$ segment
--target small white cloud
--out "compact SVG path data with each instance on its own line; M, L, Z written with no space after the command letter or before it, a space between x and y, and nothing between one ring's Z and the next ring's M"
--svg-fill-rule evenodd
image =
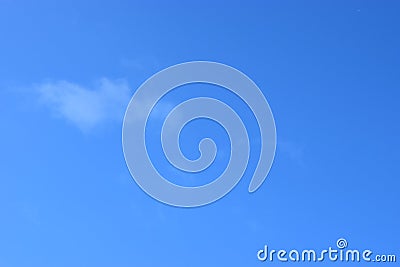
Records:
M92 89L73 83L66 81L47 82L37 85L36 88L40 95L41 101L51 109L55 115L63 117L74 124L81 129L85 131L89 130L102 123L109 121L122 121L125 109L131 97L131 92L125 80L110 80L105 77L96 82Z

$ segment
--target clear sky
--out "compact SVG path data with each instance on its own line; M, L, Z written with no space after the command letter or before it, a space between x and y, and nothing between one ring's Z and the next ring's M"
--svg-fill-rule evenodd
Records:
M346 237L350 248L369 249L382 254L395 254L400 257L399 171L400 131L400 3L396 1L233 1L157 1L50 1L22 1L0 0L0 167L0 267L29 266L40 267L91 266L276 266L278 262L258 262L256 253L266 245L276 249L324 249L335 245L337 238ZM210 60L230 65L245 73L260 87L272 108L277 128L277 150L275 160L267 179L258 191L250 195L247 190L252 172L247 172L239 184L225 198L204 207L188 209L172 207L159 202L146 195L131 178L123 157L121 141L122 121L125 108L136 89L153 74L169 66L191 60ZM182 134L182 150L189 157L196 158L196 140L206 133L215 138L222 154L210 174L217 173L225 166L229 144L223 131L210 122L200 121ZM202 176L180 182L192 184L210 182L212 176ZM168 97L168 104L190 95L190 89ZM165 173L180 178L161 163L162 157L158 156ZM326 262L318 265L338 266L343 264ZM292 263L299 266L312 265L316 263ZM213 94L214 90L210 87L203 92ZM349 263L358 267L364 263ZM246 107L237 106L241 113Z

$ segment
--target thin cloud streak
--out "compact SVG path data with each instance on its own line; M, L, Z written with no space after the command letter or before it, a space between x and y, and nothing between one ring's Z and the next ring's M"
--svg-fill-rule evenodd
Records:
M64 80L52 82L47 82L34 86L40 96L40 101L50 109L54 115L65 119L84 131L90 130L101 124L111 121L122 121L125 109L131 97L131 90L125 80L111 80L106 78L102 78L96 82L94 86L90 88Z

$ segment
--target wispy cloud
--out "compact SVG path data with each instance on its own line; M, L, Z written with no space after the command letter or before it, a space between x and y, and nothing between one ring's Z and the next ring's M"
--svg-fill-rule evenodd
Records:
M122 121L125 108L129 102L131 95L131 90L125 80L112 80L105 78L96 81L93 87L88 87L84 86L64 80L52 82L47 82L34 86L40 95L40 99L43 104L49 107L52 112L56 115L64 118L84 131L89 130L99 125L108 121Z
M305 166L304 157L305 157L304 152L304 147L298 144L282 138L278 141L278 149L284 153L284 155L301 166Z

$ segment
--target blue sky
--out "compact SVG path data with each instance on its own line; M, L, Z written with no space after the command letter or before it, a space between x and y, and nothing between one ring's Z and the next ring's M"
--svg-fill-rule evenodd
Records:
M351 248L370 249L382 254L393 253L399 257L399 168L400 32L399 3L395 1L250 1L243 2L201 1L182 4L178 1L138 3L127 1L16 1L0 0L0 118L2 123L0 145L0 266L250 266L277 265L277 262L258 262L256 254L265 244L278 249L307 248L322 249L334 245L338 238L345 237ZM259 190L251 195L246 191L252 175L248 173L226 197L208 206L191 209L170 207L149 197L133 181L124 161L121 142L122 121L125 108L134 92L151 75L171 65L192 60L210 60L230 65L246 73L261 89L268 100L275 118L278 140L275 161L267 179ZM207 129L202 121L183 137L182 149L195 158L191 133ZM212 124L208 128L220 144L221 151L229 147L223 133ZM214 167L216 174L225 164L221 156L221 163ZM170 97L170 101L181 99L179 95ZM326 267L341 264L325 262ZM299 266L311 264L292 263Z

